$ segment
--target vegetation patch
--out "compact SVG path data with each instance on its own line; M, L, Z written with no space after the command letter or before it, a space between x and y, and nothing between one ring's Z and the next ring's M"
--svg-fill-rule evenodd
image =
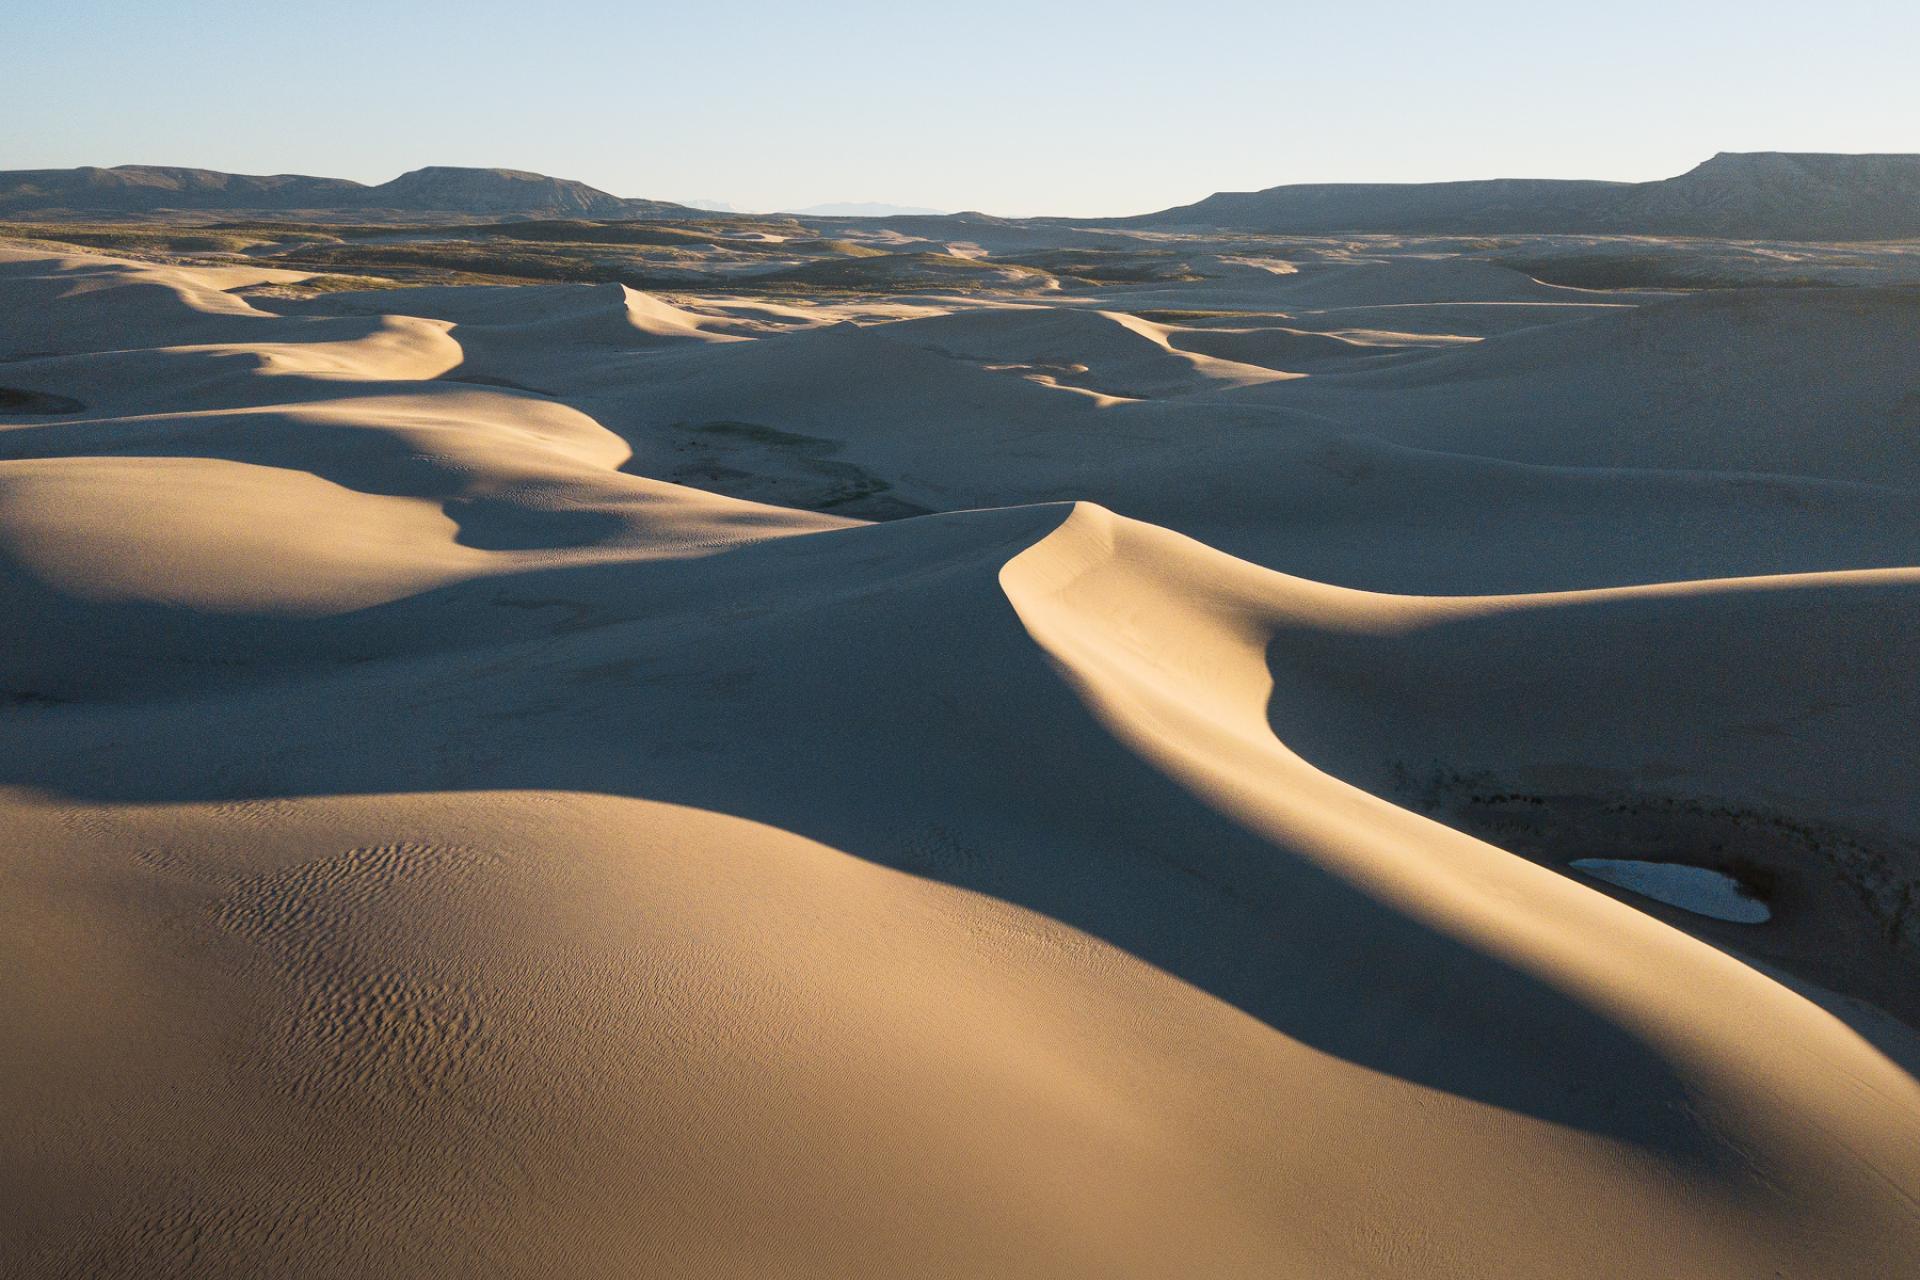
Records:
M1734 289L1762 286L1778 288L1807 288L1834 284L1832 280L1810 275L1780 274L1770 270L1744 269L1736 262L1703 261L1668 255L1599 254L1505 259L1500 263L1546 284L1592 290L1670 289L1679 290Z
M1156 324L1199 326L1230 324L1246 324L1257 321L1282 322L1291 319L1286 313L1214 310L1168 309L1144 309L1133 312L1139 318Z
M72 414L83 411L85 406L81 401L68 397L37 391L0 386L0 415L47 416Z
M887 520L927 514L929 509L891 495L892 483L856 464L837 457L842 446L837 442L756 423L725 420L683 425L689 437L676 449L684 456L669 479L739 498L871 520Z

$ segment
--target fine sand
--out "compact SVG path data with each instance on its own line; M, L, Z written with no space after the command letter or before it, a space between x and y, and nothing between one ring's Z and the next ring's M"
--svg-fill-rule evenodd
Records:
M1260 265L1224 247L1197 283L1120 285L1074 296L660 297L609 284L297 293L301 274L0 247L0 542L0 1275L26 1277L1711 1277L1887 1280L1920 1258L1920 738L1919 298L1896 287L1583 292L1435 245L1378 244ZM1719 922L1566 869L1587 857L1671 861L1728 871L1767 900L1764 923Z

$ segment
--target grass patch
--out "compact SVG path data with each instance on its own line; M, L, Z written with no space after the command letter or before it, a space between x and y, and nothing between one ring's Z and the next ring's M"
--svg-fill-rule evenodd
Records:
M1180 255L1158 250L1061 249L1022 255L1004 260L1000 265L1019 265L1056 275L1096 284L1112 284L1191 281L1200 278Z

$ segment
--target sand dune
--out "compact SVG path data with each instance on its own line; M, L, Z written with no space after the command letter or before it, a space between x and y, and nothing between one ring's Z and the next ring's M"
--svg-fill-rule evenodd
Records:
M1462 335L1430 335L1377 330L1312 331L1277 323L1250 327L1216 325L1168 330L1168 342L1182 350L1270 368L1293 368L1323 372L1349 360L1378 360L1416 350L1440 349L1481 340L1477 337Z
M1072 385L1101 393L1106 402L1211 389L1217 390L1281 380L1290 375L1283 371L1232 360L1173 345L1170 328L1126 313L1050 307L958 311L944 316L904 321L886 328L881 336L1003 371L1015 372L1058 385Z
M1299 308L1355 307L1373 305L1407 306L1428 303L1544 303L1585 301L1581 291L1543 284L1512 268L1494 263L1449 256L1427 257L1417 254L1402 254L1387 258L1369 257L1363 252L1341 261L1295 264L1295 272L1274 278L1274 292L1284 305Z
M107 351L264 336L250 325L261 317L234 288L300 279L300 274L272 269L213 268L173 269L88 255L51 256L29 249L0 245L0 272L9 296L5 335L10 355ZM110 300L95 295L112 289Z
M1409 376L1362 374L1360 384L1391 391L1369 415L1381 436L1427 447L1561 465L1736 471L1912 484L1917 474L1910 433L1920 402L1914 399L1909 357L1920 326L1920 295L1907 288L1831 290L1728 290L1605 312L1573 324L1532 329L1447 353ZM1538 406L1576 401L1544 430ZM1335 392L1328 382L1297 397L1311 407L1315 392Z
M1920 875L1913 722L1919 519L1901 449L1903 299L1873 292L1598 299L1423 255L1192 289L1179 315L1148 285L1065 299L663 297L611 284L239 295L299 273L203 269L0 249L0 384L81 406L0 418L0 1019L0 1182L8 1269L30 1276L1890 1276L1920 1250L1920 1061L1908 892ZM1586 840L1747 839L1773 908L1767 923L1713 922L1554 867L1646 852ZM1435 331L1380 325L1378 312L1428 300Z

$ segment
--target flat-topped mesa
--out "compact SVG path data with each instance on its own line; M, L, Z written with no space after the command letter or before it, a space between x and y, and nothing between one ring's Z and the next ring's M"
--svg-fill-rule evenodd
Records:
M1695 178L1712 175L1751 181L1764 178L1813 179L1828 181L1855 181L1868 176L1920 175L1920 153L1840 153L1767 151L1759 152L1733 152L1721 151L1680 177Z
M1643 226L1653 231L1772 238L1881 239L1920 235L1920 154L1722 153L1672 179L1636 185L1614 215L1622 226Z
M1722 153L1676 177L1642 184L1529 178L1414 184L1295 184L1253 192L1222 192L1190 205L1123 220L1128 225L1187 225L1305 234L1348 232L1710 235L1736 238L1870 240L1920 236L1920 154L1858 155L1762 152Z
M1127 225L1186 225L1306 234L1353 232L1483 232L1504 231L1550 233L1572 230L1617 184L1595 181L1532 179L1491 179L1454 182L1401 184L1373 183L1287 185L1253 192L1222 192L1190 205L1124 220Z

